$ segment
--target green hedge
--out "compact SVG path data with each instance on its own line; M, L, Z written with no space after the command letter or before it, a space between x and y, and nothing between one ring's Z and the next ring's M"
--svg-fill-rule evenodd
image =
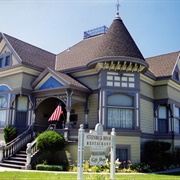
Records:
M36 166L36 170L40 170L51 171L62 171L63 169L63 167L58 165L47 165L43 164L39 164Z

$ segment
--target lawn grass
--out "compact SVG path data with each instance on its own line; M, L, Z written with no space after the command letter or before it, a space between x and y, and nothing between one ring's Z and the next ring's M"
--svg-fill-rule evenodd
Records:
M77 178L77 173L61 173L55 172L51 173L45 172L28 172L22 171L24 172L19 171L13 172L7 171L5 172L0 172L0 180L76 180ZM180 176L178 175L167 175L149 174L142 174L136 173L138 174L116 174L116 180L180 180ZM108 174L104 174L99 173L95 174L84 174L84 180L108 180L110 179L110 175Z

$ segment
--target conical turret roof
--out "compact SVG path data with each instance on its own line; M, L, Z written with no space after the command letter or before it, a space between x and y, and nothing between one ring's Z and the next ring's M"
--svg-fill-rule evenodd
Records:
M104 56L123 56L137 58L144 60L144 58L133 39L128 31L120 17L116 16L106 34L105 34L100 47L99 52L99 56L103 57Z

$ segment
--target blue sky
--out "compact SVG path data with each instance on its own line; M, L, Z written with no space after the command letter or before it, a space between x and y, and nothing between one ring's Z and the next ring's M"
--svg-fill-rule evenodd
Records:
M116 14L116 8L117 0L0 0L0 31L7 34L51 52L57 54L79 42L83 39L83 32L92 29L105 25L109 28ZM177 51L180 51L180 0L120 0L120 16L138 46L144 57L148 57Z

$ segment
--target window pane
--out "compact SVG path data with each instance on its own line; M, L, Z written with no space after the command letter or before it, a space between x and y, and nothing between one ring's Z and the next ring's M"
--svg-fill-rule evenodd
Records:
M132 129L133 127L133 110L131 109L124 109L112 108L108 108L108 127L119 128L128 128Z
M159 109L159 118L163 119L161 118L166 119L167 116L166 111L166 107L165 106L161 106Z
M27 110L27 106L28 100L26 96L25 96L20 97L19 95L18 99L18 103L17 110L20 111L26 111Z
M175 119L174 128L175 133L179 133L180 131L180 120L179 119Z
M3 58L0 58L0 67L3 67Z
M5 66L9 66L10 64L10 56L8 56L6 57Z
M180 117L179 114L179 108L177 107L175 107L175 117Z
M6 124L6 110L0 110L0 127L4 127Z
M7 101L5 97L6 96L0 96L0 108L6 108L7 106Z
M129 96L122 94L111 94L113 95L109 95L108 98L108 105L111 106L109 105L116 106L120 106L129 107L133 107L133 98Z
M120 162L127 161L128 159L128 150L126 149L116 149L116 160L118 157Z
M167 133L167 119L159 119L158 122L158 128L159 132L163 133Z

